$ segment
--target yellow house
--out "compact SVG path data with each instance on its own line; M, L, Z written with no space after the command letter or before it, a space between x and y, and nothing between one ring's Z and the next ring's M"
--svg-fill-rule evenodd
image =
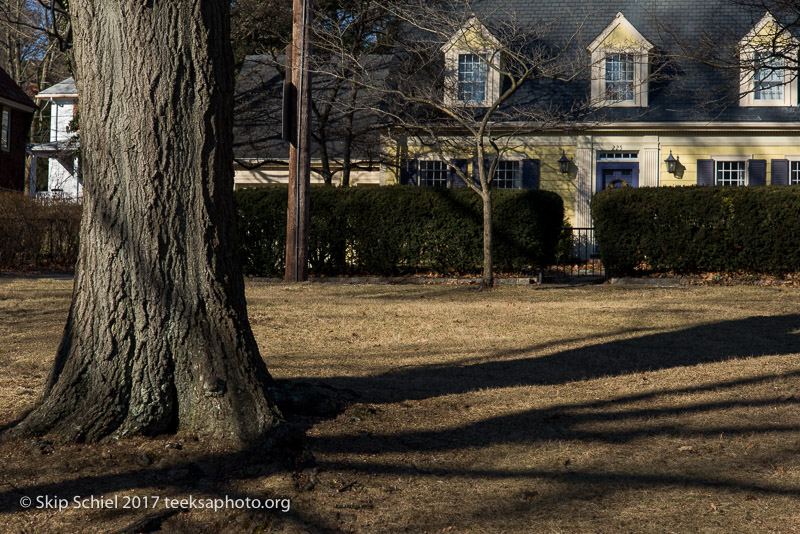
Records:
M614 2L589 6L580 2L508 1L501 10L494 1L485 18L476 13L448 36L439 35L444 76L421 79L420 83L441 83L440 91L431 91L428 101L439 114L436 121L395 124L374 131L373 144L381 146L381 156L354 184L462 187L478 169L476 143L486 145L486 165L495 159L493 185L500 188L539 188L557 192L563 199L568 219L575 228L591 228L590 199L599 190L610 187L800 185L800 116L797 75L798 42L771 13L749 11L733 4L724 10L709 2L691 3L691 16L678 12L674 2L626 2L624 14ZM539 57L538 69L506 96L517 75L503 17L512 18L519 27L547 28L551 34L528 41L529 50L546 50L552 55ZM561 113L558 122L529 111L545 104L552 109L570 109L575 113ZM567 57L573 63L556 75L545 71L555 58ZM238 170L237 184L253 183L252 171ZM487 113L486 130L474 133ZM680 27L668 23L680 14ZM266 181L283 181L275 172Z

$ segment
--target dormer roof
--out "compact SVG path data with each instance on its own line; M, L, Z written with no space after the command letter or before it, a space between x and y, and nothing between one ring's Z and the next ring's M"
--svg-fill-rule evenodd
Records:
M492 34L477 18L473 16L441 47L442 52L446 53L458 43L466 40L469 45L472 39L476 39L478 42L483 41L480 47L496 46L500 43Z
M789 44L793 46L800 44L800 42L786 30L779 30L780 27L776 20L771 13L766 12L760 21L744 36L740 42L740 47L745 47L752 46L754 42L761 38L767 40L774 45ZM767 44L766 41L758 44ZM784 40L784 43L779 42Z
M614 19L595 39L587 48L588 52L592 52L601 46L607 46L624 47L620 45L633 46L649 51L653 46L625 17L620 11Z

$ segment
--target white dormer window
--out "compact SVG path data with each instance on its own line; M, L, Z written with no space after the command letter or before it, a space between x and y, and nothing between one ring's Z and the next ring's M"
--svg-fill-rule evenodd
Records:
M500 71L501 63L500 45L496 38L483 26L477 18L473 17L441 49L444 54L446 71L444 98L446 104L462 104L466 106L489 106L499 98L501 81Z
M591 71L592 75L591 88L593 102L599 107L609 106L622 107L648 107L649 54L653 46L632 26L622 14L618 13L612 23L589 45L588 50L591 54L592 67Z
M755 101L778 101L782 102L784 95L784 80L783 59L779 57L771 57L770 53L760 52L756 52L754 58L754 81L753 96Z
M487 68L486 59L476 54L458 54L458 78L457 97L459 102L486 102L487 76Z
M605 80L606 100L617 102L635 101L635 66L634 55L629 53L608 53L605 59Z
M792 73L796 67L796 59L799 43L777 23L771 14L767 13L759 22L740 42L740 62L741 66L740 83L740 106L797 106L797 76Z

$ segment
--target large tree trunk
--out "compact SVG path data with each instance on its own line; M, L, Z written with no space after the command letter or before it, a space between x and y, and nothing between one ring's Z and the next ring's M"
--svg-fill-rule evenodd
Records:
M242 273L234 258L232 119L233 65L229 39L228 0L165 2L117 0L74 0L69 3L74 31L74 66L81 107L80 121L85 195L79 254L71 309L55 362L36 408L17 428L21 433L48 433L68 440L89 441L139 434L149 435L186 429L217 438L248 442L258 439L279 421L279 414L264 391L271 379L253 338L246 311Z

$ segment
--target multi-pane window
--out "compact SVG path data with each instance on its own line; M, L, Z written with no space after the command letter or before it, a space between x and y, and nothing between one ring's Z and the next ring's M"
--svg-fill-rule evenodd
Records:
M783 66L783 58L771 57L770 53L755 53L754 93L753 97L755 101L779 101L783 100L784 83Z
M609 151L607 152L598 152L597 157L598 160L606 160L610 161L621 160L634 160L638 159L638 152L634 151Z
M613 101L634 101L634 54L612 53L606 56L605 65L605 75L606 99Z
M497 167L493 183L496 188L503 189L514 189L519 187L520 161L500 161Z
M419 163L419 181L421 186L436 187L446 187L447 185L448 168L446 163L441 161L421 160Z
M484 102L486 99L487 77L487 67L486 60L480 56L475 54L460 54L458 57L458 100L461 102Z
M716 185L721 186L742 186L746 185L746 161L716 161Z
M8 109L2 109L2 118L0 122L0 148L3 151L10 151L10 113Z
M800 185L800 161L790 161L790 166L789 185Z

